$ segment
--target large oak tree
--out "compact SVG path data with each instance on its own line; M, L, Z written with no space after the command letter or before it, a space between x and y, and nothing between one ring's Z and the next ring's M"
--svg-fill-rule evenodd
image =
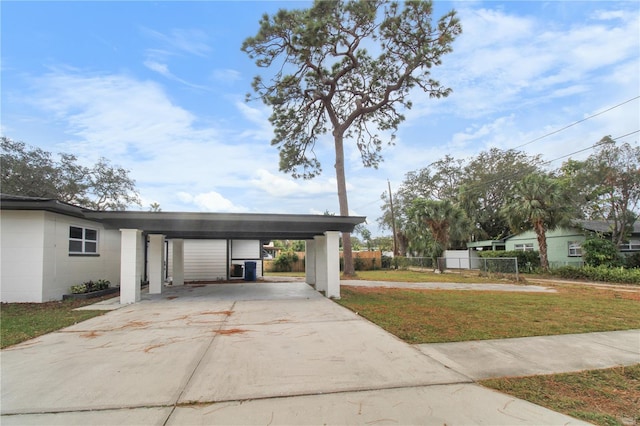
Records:
M331 133L334 142L337 189L341 215L349 215L344 156L344 144L349 141L357 146L366 167L377 167L382 160L381 151L384 139L391 144L400 123L404 120L403 111L411 107L409 96L415 88L435 99L449 95L451 90L432 78L430 69L441 64L442 56L452 51L452 43L462 30L455 11L448 12L434 23L432 19L433 6L430 1L414 1L403 4L379 0L363 1L323 1L315 1L309 9L281 10L272 16L263 15L257 35L246 39L241 48L260 66L274 72L269 78L255 77L252 87L265 104L273 108L270 118L275 134L271 144L278 147L280 155L280 170L299 178L313 178L322 172L321 165L313 150L321 135ZM350 235L345 233L343 240L345 266L344 274L354 274Z
M595 152L583 161L570 160L564 163L558 174L566 189L573 196L573 201L576 205L576 211L581 212L585 219L604 220L611 222L611 240L617 246L628 238L628 229L633 225L637 218L640 201L640 146L627 143L619 144L609 136L605 136L600 141Z
M103 157L92 167L81 166L74 154L59 154L57 159L52 153L3 136L0 140L2 157L1 166L1 191L6 194L34 197L51 198L68 203L95 210L123 210L132 204L140 205L140 200L135 186L135 182L129 175L129 170L113 165Z

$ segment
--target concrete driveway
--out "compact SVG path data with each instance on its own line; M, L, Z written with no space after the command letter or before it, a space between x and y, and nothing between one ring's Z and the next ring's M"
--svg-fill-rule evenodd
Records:
M419 348L407 344L346 309L325 298L303 282L225 284L165 289L163 295L144 295L144 301L1 351L2 425L91 425L331 424L396 424L486 424L497 425L584 424L577 420L474 384L471 378L446 366Z

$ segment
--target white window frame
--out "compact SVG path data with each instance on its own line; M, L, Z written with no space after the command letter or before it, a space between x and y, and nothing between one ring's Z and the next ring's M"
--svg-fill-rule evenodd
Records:
M622 242L619 246L619 250L622 251L640 251L640 240L630 240L630 241L623 243Z
M69 255L78 255L99 256L99 230L94 228L86 227L82 226L70 225L69 230L69 235L68 239L69 243L68 249ZM72 237L72 231L73 227L77 230L81 230L82 237ZM81 250L72 250L72 244L73 242L81 244ZM95 239L88 233L95 233ZM91 247L95 247L94 251Z
M582 254L581 243L577 241L569 241L568 244L568 257L582 257Z
M517 244L514 244L514 251L534 251L534 247L533 243L521 243Z

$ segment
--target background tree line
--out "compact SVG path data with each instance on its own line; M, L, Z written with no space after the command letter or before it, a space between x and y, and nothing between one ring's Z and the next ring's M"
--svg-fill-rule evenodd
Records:
M627 143L619 144L609 136L604 136L590 156L582 161L570 159L554 170L548 169L539 155L531 156L521 151L493 148L467 160L456 159L449 155L419 170L409 172L393 197L396 238L399 254L438 257L446 249L465 249L467 241L496 240L527 230L535 230L540 247L541 266L547 270L545 235L547 231L580 219L609 221L611 225L611 241L617 245L625 240L638 215L638 203L640 199L640 148ZM383 216L378 220L382 228L393 230L390 194L386 192L381 195Z
M14 141L4 135L1 139L1 192L5 194L53 199L94 210L123 210L132 205L141 205L135 182L129 175L129 171L121 167L113 165L106 158L100 158L97 163L90 167L81 165L75 155L62 153L55 156L51 153L35 147L31 147L20 141Z

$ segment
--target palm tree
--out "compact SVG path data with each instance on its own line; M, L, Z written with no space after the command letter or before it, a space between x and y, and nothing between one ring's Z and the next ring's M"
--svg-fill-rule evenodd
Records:
M435 261L441 255L443 251L452 246L453 242L467 239L470 223L463 210L457 207L449 200L440 201L418 198L413 201L411 206L409 215L413 219L412 222L413 233L412 240L421 242L423 248L428 248ZM425 233L419 231L424 228L425 224L431 235L430 239L426 237Z
M547 252L546 232L554 229L568 222L571 216L571 205L565 193L557 180L541 173L534 173L527 176L515 185L513 197L507 203L502 211L513 232L519 232L533 230L536 234L539 246L541 266L545 273L549 268Z

